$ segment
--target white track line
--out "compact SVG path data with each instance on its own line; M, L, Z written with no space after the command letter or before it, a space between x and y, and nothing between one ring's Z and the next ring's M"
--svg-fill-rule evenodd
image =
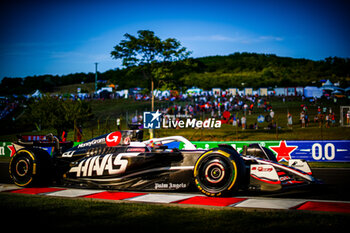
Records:
M106 191L104 190L96 190L78 189L65 189L67 190L63 190L50 193L44 195L50 196L67 197L79 197L94 194Z
M126 199L125 200L141 202L162 203L169 203L186 199L196 196L198 196L199 195L181 194L148 194L144 195Z
M22 188L17 186L13 184L0 184L0 192L7 191L22 189Z
M260 199L250 198L237 204L232 205L232 207L252 208L256 208L273 209L289 209L296 206L306 202L307 200L284 199Z

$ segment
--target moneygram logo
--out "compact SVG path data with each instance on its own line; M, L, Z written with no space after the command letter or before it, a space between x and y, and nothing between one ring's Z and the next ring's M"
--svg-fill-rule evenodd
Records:
M158 110L155 112L144 112L144 116L143 127L146 129L160 129L161 127L166 129L169 128L220 128L221 126L221 121L219 120L215 120L215 118L210 118L203 121L202 120L198 120L194 118L189 118L181 119L174 117L175 116L171 117L169 115L165 115L165 117L161 118L161 112L160 114Z
M122 136L120 132L118 131L114 132L113 132L107 135L105 140L107 145L107 146L112 147L116 146L120 143Z

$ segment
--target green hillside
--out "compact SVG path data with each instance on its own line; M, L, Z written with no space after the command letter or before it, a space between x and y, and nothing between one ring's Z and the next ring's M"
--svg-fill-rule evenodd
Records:
M320 85L320 80L329 79L334 82L340 82L341 85L347 86L350 79L350 60L335 57L326 59L321 61L315 61L304 59L297 59L286 57L279 57L275 55L248 53L236 53L226 56L219 56L205 57L196 59L204 65L202 72L191 73L183 78L185 83L189 85L195 84L202 85L202 88L209 89L211 85L223 88L232 87L252 87L256 88L263 87L273 87L277 86L281 87L294 86Z
M271 54L241 53L235 53L225 56L213 56L198 58L191 58L184 64L183 62L175 64L174 72L172 76L165 79L167 86L172 86L180 90L195 86L205 89L210 89L213 87L219 87L223 88L232 87L242 88L243 87L251 87L255 88L264 87L273 87L277 86L282 87L292 86L321 85L320 81L328 79L333 82L339 82L341 87L348 87L350 83L350 59L346 58L330 57L320 61L316 61L305 59L298 59L287 57L281 57ZM24 78L3 78L0 87L1 95L22 94L32 93L36 88L43 92L53 92L60 86L84 83L94 82L95 76L93 73L77 73L60 76L54 75L31 76ZM136 87L142 87L150 89L150 81L144 79L141 69L126 68L109 70L102 73L98 73L98 79L107 81L118 85L118 89L122 89ZM155 83L156 88L160 88L166 84L162 83Z

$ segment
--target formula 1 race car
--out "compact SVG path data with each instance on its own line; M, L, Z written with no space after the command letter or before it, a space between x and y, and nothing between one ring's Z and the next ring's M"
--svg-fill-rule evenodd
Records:
M275 155L269 149L257 144L252 144L244 148L240 155L232 146L224 144L215 149L205 150L198 149L188 140L180 136L158 138L142 141L143 135L142 130L128 130L126 131L117 131L94 138L74 147L72 142L60 142L53 134L48 135L44 141L24 141L20 139L14 143L15 153L12 157L9 167L10 176L15 184L22 187L53 184L95 188L126 190L179 190L196 188L207 196L227 196L232 195L238 190L278 191L287 188L313 184L319 182L312 175L311 169L305 161L299 160L289 160L289 166L277 163Z

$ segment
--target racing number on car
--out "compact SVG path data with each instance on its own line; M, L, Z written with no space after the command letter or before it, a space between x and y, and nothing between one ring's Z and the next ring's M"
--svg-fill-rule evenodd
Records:
M100 176L104 175L104 172L107 171L109 175L114 175L124 173L128 164L128 160L126 159L122 159L123 155L127 155L129 156L133 154L137 155L139 153L120 153L113 159L113 154L109 154L102 156L97 156L89 158L80 162L78 166L72 167L69 172L72 173L76 173L77 178L78 177L85 177L94 176L92 175Z

